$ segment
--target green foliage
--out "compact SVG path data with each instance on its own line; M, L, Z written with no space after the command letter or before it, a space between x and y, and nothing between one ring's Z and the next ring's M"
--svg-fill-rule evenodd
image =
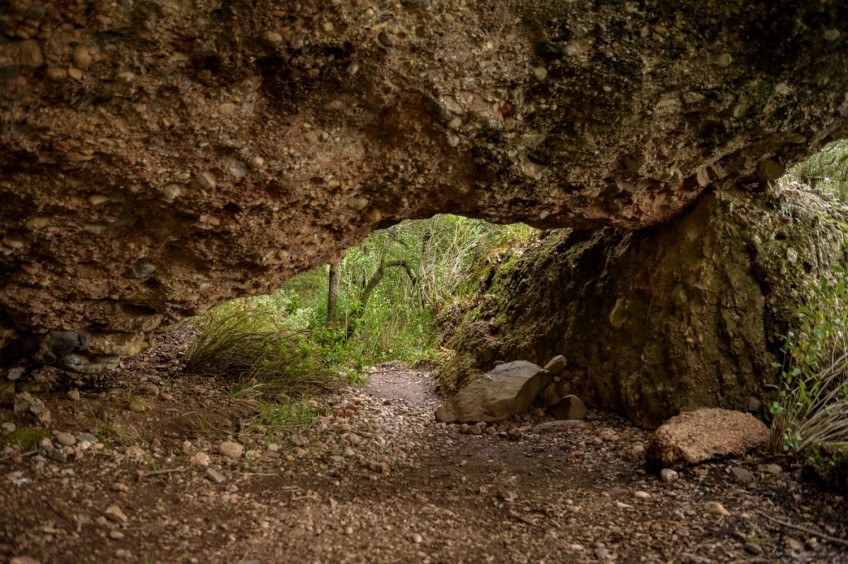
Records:
M325 389L335 383L337 371L324 353L321 345L305 327L304 312L290 308L291 302L284 295L235 300L207 312L201 320L201 329L187 354L185 371L192 373L225 376L234 382L233 395L260 393L265 396L292 399L301 398L317 390Z
M353 375L364 366L391 360L411 362L432 358L435 343L434 320L442 310L470 293L474 273L485 258L505 247L528 242L535 234L535 230L523 224L501 226L451 215L439 215L427 220L411 220L371 234L362 244L349 250L343 261L338 307L340 328L327 328L327 266L293 277L277 295L304 308L309 327L321 337L322 345L335 364L347 366Z
M29 427L20 427L0 439L0 446L5 445L12 445L16 446L23 451L27 451L37 446L42 439L50 436L50 432L44 429Z
M827 489L844 495L848 494L848 445L823 444L811 446L804 459L802 472L805 478L817 482Z
M819 152L791 169L788 174L789 180L806 186L820 193L833 194L843 201L848 202L848 140L841 140L829 145Z
M823 278L811 288L812 299L808 305L799 309L801 320L798 336L790 332L783 347L787 360L777 398L770 407L774 417L772 433L772 448L787 451L801 451L814 444L837 442L848 442L848 360L846 342L846 330L848 326L848 292L846 288L846 272L838 267L833 270L834 280Z
M328 326L328 266L323 266L290 279L276 294L232 301L209 311L196 322L199 333L187 355L186 372L228 377L232 382L231 396L255 403L259 414L253 425L274 434L281 428L306 424L320 411L308 397L341 381L359 382L364 367L389 360L412 362L434 356L434 319L440 310L470 292L472 275L486 257L505 247L530 240L535 231L524 225L499 226L455 216L437 216L429 220L409 221L370 235L362 244L349 250L341 266L337 325Z

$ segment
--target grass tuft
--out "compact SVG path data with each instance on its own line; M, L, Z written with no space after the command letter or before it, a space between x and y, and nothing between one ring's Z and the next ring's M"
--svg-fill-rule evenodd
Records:
M848 353L837 359L825 369L802 382L796 382L793 388L784 394L779 403L773 408L774 418L772 425L771 448L778 452L781 448L801 452L812 446L821 444L848 445Z
M316 392L332 389L338 384L339 378L333 368L325 359L320 348L310 337L309 330L288 328L285 324L285 316L265 302L253 300L237 300L210 311L204 317L199 334L188 351L185 370L189 373L225 377L232 382L232 396L237 397L269 397L296 400Z

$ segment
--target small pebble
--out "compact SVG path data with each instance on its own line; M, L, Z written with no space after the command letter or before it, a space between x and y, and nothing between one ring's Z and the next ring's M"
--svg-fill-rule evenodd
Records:
M216 483L220 484L226 481L226 477L223 474L212 468L207 468L206 473L207 478Z
M122 523L126 523L128 520L128 518L118 505L111 505L104 512L107 518L115 522Z
M227 457L234 458L240 458L244 451L244 447L236 442L228 441L224 441L219 444L218 449L219 454Z
M675 481L679 479L679 474L675 470L668 468L663 468L660 473L661 480L664 482L671 482Z
M730 512L726 510L722 504L718 502L714 501L709 501L704 504L703 508L706 513L715 515L724 516L729 516Z
M54 431L54 438L60 445L65 446L73 446L77 442L75 437L70 433L58 431Z

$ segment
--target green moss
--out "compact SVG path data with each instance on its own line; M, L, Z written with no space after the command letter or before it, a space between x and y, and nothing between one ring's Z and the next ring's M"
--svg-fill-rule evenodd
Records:
M826 489L843 495L848 494L848 445L826 444L816 445L808 450L803 467L803 474L804 478L814 482Z
M36 446L44 438L50 436L50 432L42 428L22 427L0 438L0 444L4 445L14 445L24 451L30 450Z

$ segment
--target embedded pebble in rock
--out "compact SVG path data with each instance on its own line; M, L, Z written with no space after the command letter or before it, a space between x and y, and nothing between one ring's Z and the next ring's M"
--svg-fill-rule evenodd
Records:
M10 422L4 422L0 427L1 429L2 427L3 432L7 434L14 432L16 430L16 426L14 423Z
M678 480L679 476L678 472L672 469L668 468L663 468L660 472L660 477L663 482L672 482Z
M73 49L72 57L74 64L79 70L85 70L89 68L93 60L92 52L88 47L80 46Z
M412 533L411 538L412 542L416 544L421 544L423 541L423 536L417 533Z
M634 492L634 497L638 499L645 500L646 500L651 498L651 494L647 492L643 491L638 491Z
M244 447L240 444L230 441L224 441L219 444L218 449L219 454L226 457L235 458L240 458L244 451Z
M108 537L114 540L119 540L124 538L125 536L123 533L117 530L111 530Z
M67 397L72 401L80 401L81 398L80 393L78 390L71 390L67 392Z

